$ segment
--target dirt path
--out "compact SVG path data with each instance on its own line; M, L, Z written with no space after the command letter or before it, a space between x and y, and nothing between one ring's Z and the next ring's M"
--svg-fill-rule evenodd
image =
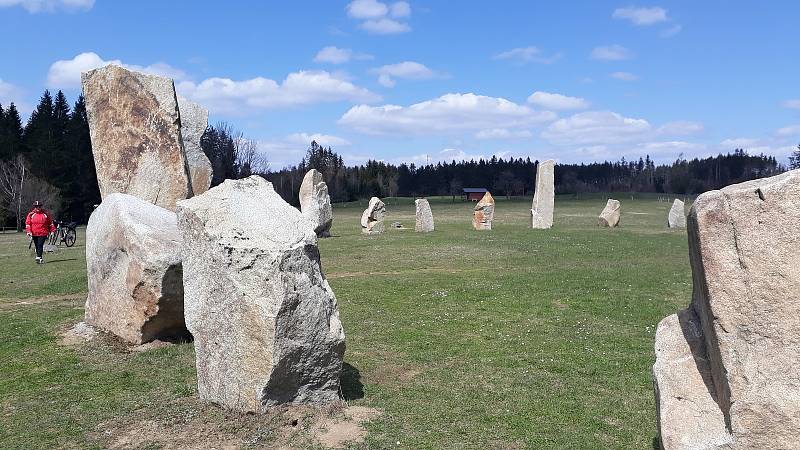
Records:
M13 307L25 306L66 301L85 300L86 296L86 293L78 293L80 294L56 295L52 295L22 299L0 298L0 309L9 309Z

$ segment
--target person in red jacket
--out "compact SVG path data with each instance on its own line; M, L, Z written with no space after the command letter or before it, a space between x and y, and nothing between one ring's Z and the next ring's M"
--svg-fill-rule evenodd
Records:
M33 239L36 250L36 263L40 264L44 263L43 256L43 246L47 239L48 235L56 230L52 218L48 212L44 210L40 201L33 202L33 208L28 214L26 218L26 234Z

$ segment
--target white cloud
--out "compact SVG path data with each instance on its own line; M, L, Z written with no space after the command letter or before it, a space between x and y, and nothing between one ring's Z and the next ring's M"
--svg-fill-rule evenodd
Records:
M633 56L631 51L625 47L615 44L615 45L595 47L591 54L591 58L597 60L610 61L614 61L630 59Z
M346 8L349 16L355 19L363 20L359 27L373 34L396 34L411 31L410 26L406 23L393 19L406 18L411 15L411 8L409 3L404 1L395 2L389 6L385 3L375 0L355 0L348 4Z
M660 34L661 37L666 38L671 37L677 34L682 31L682 27L680 24L676 24L662 31Z
M373 34L397 34L407 32L411 30L410 25L396 21L392 19L384 18L376 19L368 20L362 23L360 27Z
M800 109L800 99L788 99L790 100L785 100L782 104L783 107L791 109Z
M160 62L146 66L142 66L126 64L119 60L103 60L100 56L93 52L85 52L77 55L73 58L68 60L60 60L55 62L50 66L47 77L47 83L48 87L61 89L80 87L80 73L110 64L120 65L130 69L167 77L172 78L177 81L185 79L187 75L182 71L172 67L165 63Z
M635 81L639 79L638 76L635 75L629 72L619 71L610 74L611 77L622 81Z
M315 62L321 63L342 64L354 60L368 60L373 58L372 56L367 54L357 53L350 49L344 48L340 48L333 46L326 46L317 53L313 60Z
M371 73L377 74L379 76L378 80L380 84L386 87L393 87L396 83L395 78L401 79L420 80L431 79L437 77L437 73L420 63L412 61L405 61L400 63L382 66L377 68L371 69Z
M348 146L352 143L343 138L332 135L328 135L319 133L313 133L311 134L303 132L301 133L292 133L286 137L286 141L291 143L309 145L311 141L315 141L321 145L326 146Z
M93 6L96 0L0 0L0 7L21 6L30 13L51 12L55 12L61 10L69 11L84 10L90 10Z
M346 8L349 16L358 19L370 19L382 17L388 13L389 9L384 3L374 0L355 0L348 4Z
M560 53L547 57L543 55L542 51L538 48L534 46L528 46L530 47L516 48L494 55L492 59L503 60L513 60L521 63L534 62L545 64L550 64L561 58L562 54Z
M1 79L0 80L0 105L7 107L12 102L18 103L22 94L21 90L14 85Z
M697 134L704 131L704 126L702 123L689 121L675 121L666 123L657 129L658 133L662 135L681 136Z
M538 91L532 94L527 100L529 103L537 105L550 110L564 110L585 109L589 107L590 103L583 98L566 96L561 94Z
M612 17L615 19L629 20L632 24L639 26L646 26L668 21L667 10L660 7L652 7L648 8L640 7L628 7L626 8L618 8L613 12Z
M610 111L590 111L576 114L567 118L560 119L549 125L542 133L543 137L553 143L566 145L613 144L636 141L644 138L652 132L652 127L645 119L628 118Z
M528 130L509 130L505 128L493 128L491 129L481 130L475 134L475 139L486 140L495 140L518 139L532 138L533 136L532 132Z
M789 136L800 135L800 125L791 125L784 127L780 128L775 132L779 136Z
M471 94L450 93L434 99L407 106L389 105L375 106L359 105L353 107L340 118L338 123L366 134L381 135L395 134L402 135L447 134L462 131L477 131L498 128L516 129L525 128L554 120L558 116L548 111L536 111L529 107L500 98Z
M390 9L392 17L409 17L411 14L411 8L408 2L403 1L399 1L392 4Z
M326 147L329 146L334 147L335 151L339 147L345 147L352 144L348 141L340 137L318 133L311 133L302 132L298 133L293 133L283 137L277 137L262 139L257 141L259 153L263 154L273 170L277 170L289 166L298 164L305 155L308 148L313 140ZM347 163L351 163L348 159Z

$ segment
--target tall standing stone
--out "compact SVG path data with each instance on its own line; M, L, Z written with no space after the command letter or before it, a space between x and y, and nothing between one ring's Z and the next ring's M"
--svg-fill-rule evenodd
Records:
M362 233L367 234L376 234L383 233L385 229L384 221L385 217L385 204L378 197L372 197L368 206L362 214L361 221Z
M473 228L476 230L491 230L492 228L493 217L495 206L495 201L490 192L487 191L479 202L475 205L473 213Z
M339 380L345 348L344 333L339 317L336 299L322 271L316 236L308 220L274 191L272 184L256 175L242 180L228 180L204 193L178 204L178 225L183 237L185 304L186 323L194 338L199 393L201 398L238 410L258 412L275 405L286 403L323 403L338 400Z
M431 209L427 199L416 199L415 202L416 221L415 226L415 231L420 232L430 232L434 231L434 221Z
M684 202L678 199L675 199L671 208L668 215L668 228L686 228L686 222L685 207Z
M705 348L693 353L695 361L707 363L708 370L701 370L702 387L697 376L664 376L658 372L672 368L662 363L657 349L666 342L692 341L681 328L660 326L656 337L657 361L654 370L662 442L691 442L703 439L709 434L718 434L720 415L729 435L731 449L774 449L795 448L800 440L800 269L800 171L795 170L777 176L734 185L700 195L691 208L687 223L693 283L693 294L688 314L695 314ZM671 421L696 415L695 398L702 394L703 387L720 410L700 414L696 420L701 423L712 422L703 428L677 426ZM673 413L666 415L662 405L670 405Z
M329 237L333 218L333 213L327 185L324 181L321 173L315 169L311 169L305 175L299 190L299 199L302 213L311 223L318 237Z
M179 111L172 79L132 71L116 65L109 65L82 74L82 84L85 100L98 182L102 198L116 192L130 194L154 204L174 211L176 202L190 196L191 190L187 164L180 129Z
M202 150L201 139L208 126L208 110L200 105L182 97L178 97L181 126L181 134L187 161L193 196L201 194L209 189L212 181L213 173L211 162Z
M612 228L618 226L620 220L621 204L618 200L612 199L608 199L605 207L598 218L598 224L603 227L608 227Z
M552 160L546 160L538 164L536 179L536 187L532 203L531 212L531 227L535 229L548 229L552 227L553 223L554 201L554 166L555 162Z
M130 195L115 193L108 195L91 215L86 230L86 251L88 294L85 310L86 323L112 333L133 344L141 344L158 338L175 337L185 334L184 309L184 298L180 244L181 236L178 231L176 214Z

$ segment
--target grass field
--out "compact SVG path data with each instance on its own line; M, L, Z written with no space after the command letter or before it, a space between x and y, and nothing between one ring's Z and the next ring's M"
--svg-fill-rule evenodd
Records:
M528 230L530 199L498 200L493 231L479 232L471 230L471 204L444 198L430 200L437 227L435 233L415 233L413 199L388 199L387 233L377 236L361 236L358 221L366 202L335 206L334 237L320 241L323 268L335 292L347 338L343 390L349 405L376 408L381 414L365 425L369 434L354 448L652 448L656 434L655 412L650 373L655 325L664 317L689 303L691 286L685 230L667 230L666 217L671 204L650 196L620 194L622 217L620 229L598 229L595 219L605 203L605 196L557 198L553 230ZM59 333L82 318L86 279L82 233L76 246L49 256L44 266L34 265L23 235L0 234L0 448L100 448L104 447L179 448L163 438L148 440L148 434L168 428L178 441L182 433L215 434L231 447L269 447L276 442L283 418L234 414L196 400L193 346L189 343L135 353L109 338L81 346L60 346ZM281 443L301 448L315 444L300 434ZM119 436L144 435L142 439L121 442ZM391 229L394 220L411 229Z

